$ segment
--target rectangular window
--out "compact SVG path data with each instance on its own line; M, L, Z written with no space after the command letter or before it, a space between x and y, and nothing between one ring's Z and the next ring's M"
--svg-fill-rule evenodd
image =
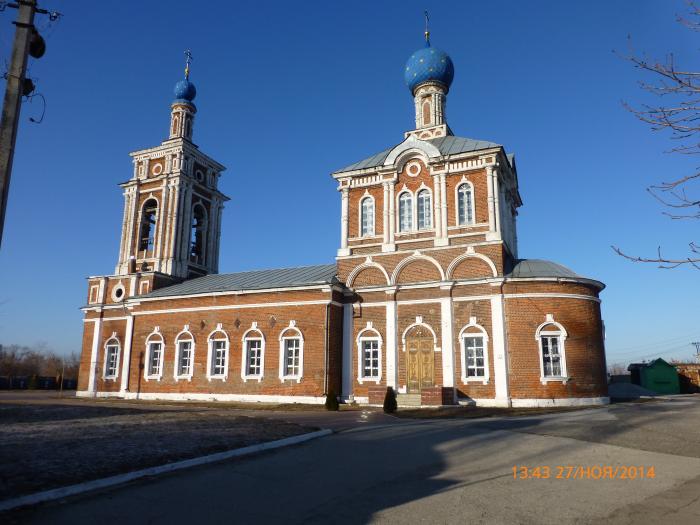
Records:
M225 376L226 368L226 362L227 340L214 340L212 343L212 363L211 376Z
M300 339L296 338L284 339L284 376L290 376L294 377L299 375L300 367L300 347L301 349Z
M380 361L379 342L377 339L364 339L361 341L362 357L362 368L363 378L375 379L379 378L379 365Z
M115 378L117 375L118 360L119 348L117 345L109 345L106 347L105 366L105 378Z
M262 372L261 364L262 362L262 339L246 339L246 375L251 376L260 376Z
M161 372L162 358L162 343L158 342L153 342L149 344L149 352L148 375L151 376L159 376Z
M178 354L179 358L178 363L178 376L188 376L192 374L192 341L180 341L178 344Z
M541 336L544 377L562 377L562 372L559 336Z
M468 336L464 338L464 345L466 356L466 367L467 377L481 378L485 377L485 361L483 337L478 337Z

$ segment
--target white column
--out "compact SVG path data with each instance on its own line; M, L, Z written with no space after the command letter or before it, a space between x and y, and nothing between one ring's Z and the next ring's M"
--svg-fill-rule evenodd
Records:
M96 377L97 369L96 371L98 357L100 338L101 334L102 320L103 319L99 318L94 321L94 325L92 345L91 352L90 365L88 387L88 391L94 395L96 392Z
M389 183L384 182L383 185L383 244L389 244L389 216L390 212L389 199Z
M442 233L442 238L447 239L448 230L447 223L448 214L447 207L446 175L444 173L439 175L440 181L440 190L441 198L440 202L441 210L441 219L442 223L441 227Z
M486 178L488 207L489 225L489 232L495 232L495 207L493 189L493 167L487 165L486 170Z
M122 372L120 393L124 394L128 390L129 380L131 352L133 336L133 316L129 315L126 320L125 337L124 346L122 356Z
M495 387L495 401L498 406L510 406L509 388L508 381L508 359L507 346L505 334L504 299L502 294L491 296L492 335L493 333L492 349L494 365Z
M349 213L349 189L346 187L342 189L341 214L341 247L337 255L349 255L348 242Z
M440 299L441 305L441 332L443 387L454 387L454 363L453 340L453 326L452 297L444 297Z
M398 384L397 349L396 318L396 302L393 296L386 303L386 343L385 347L386 361L386 385L397 390Z
M498 177L498 173L497 169L493 169L492 173L493 185L494 207L495 231L501 233L501 226L500 203L500 194Z
M353 346L353 304L343 304L343 328L342 351L342 390L341 397L345 400L353 400Z
M433 209L434 207L434 217L435 225L434 223L435 235L436 239L443 237L442 230L442 221L441 192L440 175L438 175L433 177L434 196Z
M396 212L395 207L396 203L395 194L395 186L393 182L389 184L389 244L392 245L395 243L396 217Z

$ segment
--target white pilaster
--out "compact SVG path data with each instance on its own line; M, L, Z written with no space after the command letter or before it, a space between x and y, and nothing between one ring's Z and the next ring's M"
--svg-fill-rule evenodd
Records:
M443 237L442 230L442 222L441 191L440 176L438 175L433 177L434 197L434 201L435 231L435 238L437 239Z
M395 208L396 204L395 193L395 186L393 182L389 186L389 244L392 245L395 243L396 219L396 212Z
M129 380L131 352L133 336L133 316L129 315L126 320L125 337L122 359L122 371L120 392L124 393L128 390Z
M508 381L508 360L507 345L505 335L504 299L502 294L491 296L492 335L493 334L492 348L494 364L495 388L495 399L499 406L510 406L510 401Z
M344 400L352 400L353 396L353 378L352 374L354 369L352 361L353 357L353 304L343 304L343 328L342 351L342 391L341 395Z
M348 248L348 239L349 217L349 189L346 187L342 189L341 214L341 247L337 255L349 255L350 251Z
M486 235L486 240L500 240L501 238L498 227L497 212L497 181L496 183L497 175L493 166L486 166L487 182L488 205L489 221L489 230Z
M383 185L383 242L385 245L389 243L389 216L390 212L389 199L389 183L384 182Z
M95 394L96 392L96 382L97 364L102 323L102 319L98 318L94 323L93 336L91 352L88 386L88 392Z
M386 381L387 386L397 389L398 383L397 349L396 318L396 302L393 297L386 302Z
M441 216L442 226L441 224L442 237L446 239L448 230L447 223L448 216L447 207L446 175L444 173L439 175L440 183L440 188L441 198L440 202L441 210Z
M442 361L443 387L454 387L454 362L453 339L453 326L452 303L451 297L444 297L440 299L441 307L441 331Z

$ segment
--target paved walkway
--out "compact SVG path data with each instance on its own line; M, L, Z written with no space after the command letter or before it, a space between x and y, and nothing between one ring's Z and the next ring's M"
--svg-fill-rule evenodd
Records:
M482 420L380 421L365 424L355 421L352 428L307 444L245 459L199 468L45 506L9 516L9 523L157 523L206 522L255 523L563 523L577 522L652 523L700 523L700 439L696 430L700 415L700 397L683 397L667 401L516 419ZM555 479L556 465L625 465L654 467L655 479ZM553 470L550 479L513 479L513 465L548 466Z

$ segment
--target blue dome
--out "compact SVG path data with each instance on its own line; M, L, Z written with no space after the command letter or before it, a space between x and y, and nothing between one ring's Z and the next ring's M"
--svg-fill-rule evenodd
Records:
M452 60L445 52L435 48L430 47L426 47L415 52L408 60L405 67L404 76L406 84L412 93L419 84L430 81L440 82L449 90L451 84L454 76L454 66Z
M177 82L174 89L174 93L176 100L184 100L190 102L195 98L196 94L196 89L193 83L186 79L184 79Z

